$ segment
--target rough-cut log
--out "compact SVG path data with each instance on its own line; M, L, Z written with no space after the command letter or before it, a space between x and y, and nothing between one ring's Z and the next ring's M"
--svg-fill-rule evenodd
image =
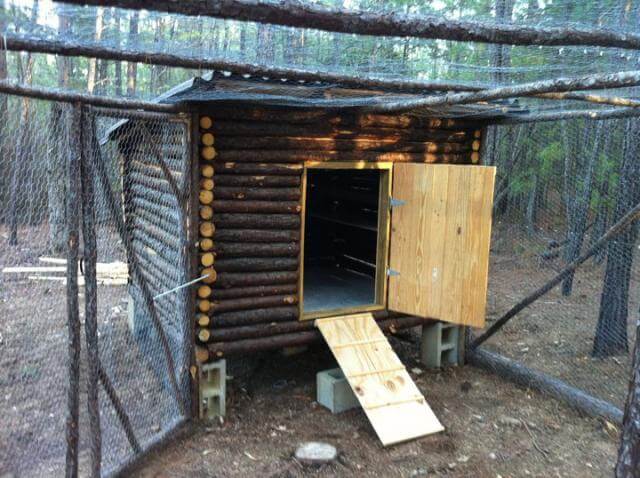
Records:
M254 297L231 299L224 300L212 303L213 319L214 323L216 320L217 314L224 312L244 310L252 310L264 308L285 306L297 304L298 300L295 295L273 295L275 296Z
M298 289L298 284L296 282L289 284L270 285L264 286L242 287L230 289L214 289L212 292L212 299L215 301L219 301L229 299L256 297L261 297L274 295L295 294Z
M522 115L515 116L498 120L491 123L500 125L529 123L536 122L544 122L565 120L578 119L582 118L594 120L602 120L640 116L640 108L609 108L611 109L588 110L574 110Z
M59 41L51 39L27 38L12 34L7 34L3 38L3 43L9 51L25 51L75 57L83 57L177 67L199 70L205 69L229 71L239 74L248 74L259 77L285 78L296 80L313 82L322 81L348 86L370 88L383 88L394 91L407 92L445 91L474 91L482 88L482 85L450 81L409 80L389 79L369 76L338 74L325 70L305 70L231 61L225 58L198 57L183 55L163 53L148 50L144 51L93 45L82 45L76 42Z
M253 242L279 242L300 241L300 231L297 229L284 230L250 229L223 229L216 231L216 241L225 242L236 242L240 243Z
M298 258L284 257L277 257L273 258L229 258L216 260L216 269L219 273L230 272L251 272L274 271L294 271L298 269Z
M286 175L299 176L302 172L303 167L301 164L281 163L248 163L224 162L218 161L215 166L217 174L263 175ZM261 146L247 147L242 147L243 141L239 141L234 147L229 149L257 149ZM281 149L279 148L271 148L274 149Z
M298 229L300 226L300 216L296 214L258 214L226 213L214 214L214 222L217 228L256 229ZM216 235L215 239L220 241L220 237Z
M220 150L297 150L320 151L369 151L392 152L429 153L459 153L469 151L471 145L462 143L439 143L429 142L399 141L395 139L380 138L376 139L359 139L312 138L303 136L301 137L220 137L217 145ZM277 170L285 165L279 165L272 173L277 175ZM271 172L271 168L265 167L266 173ZM218 167L218 173L222 173Z
M640 69L607 74L594 74L586 76L536 81L517 85L492 88L474 92L449 93L438 96L434 95L416 99L392 101L379 105L377 111L407 111L427 107L458 105L524 96L535 96L543 93L560 92L567 92L636 86L640 84Z
M205 251L209 251L213 249L214 245L213 240L209 238L200 238L199 242L199 246L200 250Z
M213 209L216 213L299 213L301 210L301 206L298 202L288 201L263 201L241 200L214 200L213 205Z
M274 186L299 186L301 181L299 176L287 176L243 175L224 175L217 178L216 184L220 186L247 186L251 187Z
M591 396L578 389L571 386L562 381L543 373L528 368L516 362L501 355L482 349L477 349L472 351L467 351L467 357L470 363L510 380L526 388L532 388L541 392L547 396L551 396L567 403L574 408L594 417L602 417L615 423L622 423L622 411L609 403Z
M320 122L310 127L306 125L302 125L253 121L232 121L220 120L215 124L214 129L219 135L226 136L262 137L267 136L283 137L294 136L303 136L320 138L353 139L358 138L372 140L381 138L398 141L404 140L445 142L450 143L465 143L470 137L468 130L454 131L449 131L437 129L417 128L407 128L403 129L379 127L359 128L339 125L333 126Z
M279 243L242 243L226 242L216 241L214 249L218 257L222 258L233 257L298 257L300 250L300 246L298 242Z
M249 286L287 284L298 280L298 273L291 271L282 271L280 272L243 273L234 273L228 272L218 274L216 288L223 288L221 289Z
M208 349L213 356L221 357L229 355L254 353L260 351L281 348L291 346L304 345L319 341L323 338L318 330L304 330L303 331L266 337L224 342L217 342L208 344ZM382 320L378 322L383 331L387 333L394 333L399 330L406 328L414 327L423 323L431 322L432 320L412 317Z
M221 161L236 162L282 162L327 161L337 160L342 161L378 161L401 162L450 163L460 163L469 161L469 154L444 154L422 153L394 152L354 151L330 151L280 150L229 150L220 152L219 158ZM246 180L240 184L231 185L260 185ZM265 184L279 186L287 184L271 184ZM225 181L230 180L227 175ZM217 185L222 184L217 181Z
M640 322L636 328L636 335L634 348L632 356L632 369L627 398L625 406L621 436L616 467L616 478L637 478L640 474Z
M376 13L334 8L293 0L282 0L278 2L258 2L251 0L219 0L215 2L204 2L200 0L157 0L151 3L143 0L69 0L69 3L152 10L196 16L205 16L320 30L350 34L406 37L518 45L578 45L640 49L640 35L629 32L620 32L605 28L565 27L536 27L507 23L487 23L465 20L453 20L433 15L415 15L400 13Z
M108 97L60 90L56 89L22 85L18 83L6 80L0 80L0 93L53 101L72 103L123 109L140 110L160 112L176 112L181 111L180 105L173 105L157 103L147 101Z
M236 327L222 328L215 328L210 331L210 341L214 341L223 342L265 337L315 329L315 324L313 320L306 320L304 321L299 321L277 322ZM425 323L426 319L410 316L392 317L388 317L388 313L379 312L373 314L378 323L389 330L393 331L414 326L420 325Z
M223 187L218 185L215 190L215 199L253 200L282 201L298 201L301 196L300 188L277 188L255 187Z
M290 321L298 319L299 311L298 306L285 306L281 307L276 307L228 312L213 314L212 319L212 328L238 326L262 323L266 323L278 321Z

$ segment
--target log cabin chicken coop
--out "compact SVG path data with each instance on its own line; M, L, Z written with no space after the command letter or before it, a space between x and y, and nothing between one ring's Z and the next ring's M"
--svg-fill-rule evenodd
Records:
M155 154L171 156L172 148L184 148L185 165L176 175L184 178L186 220L181 224L186 246L175 259L138 264L153 278L169 277L161 269L180 269L184 281L197 280L181 302L176 300L166 313L193 324L193 336L176 336L172 340L193 340L190 373L181 370L181 379L190 380L196 397L201 366L224 357L303 345L325 338L384 445L443 429L382 334L439 320L467 327L483 327L485 318L491 217L495 168L479 164L484 125L505 112L494 105L480 104L384 114L379 106L408 99L413 95L343 88L333 85L215 74L179 85L158 101L183 103L191 134L181 142L167 141ZM175 236L177 230L156 216L169 213L147 198L172 192L170 187L156 191L158 168L147 165L154 155L128 148L126 132L136 120L112 128L109 138L118 143L124 162L125 216L130 227L141 229L132 236L143 247L156 235ZM146 328L133 292L135 329Z

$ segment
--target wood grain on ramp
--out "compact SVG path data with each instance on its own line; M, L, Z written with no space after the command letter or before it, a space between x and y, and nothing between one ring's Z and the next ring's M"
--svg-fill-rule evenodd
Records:
M370 313L315 320L316 324L329 346L349 383L377 434L384 446L390 445L444 430L442 426Z

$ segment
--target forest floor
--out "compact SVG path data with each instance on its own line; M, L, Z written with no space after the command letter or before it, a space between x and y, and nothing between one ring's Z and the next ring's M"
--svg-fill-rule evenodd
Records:
M517 386L471 366L436 371L424 370L417 361L418 346L410 336L391 341L445 428L446 432L384 449L360 409L333 415L315 402L315 372L336 366L327 349L321 346L299 355L286 357L278 353L263 355L250 375L242 374L231 380L228 415L224 421L202 426L153 455L135 472L140 477L313 476L449 476L453 477L588 476L611 476L617 445L617 428L610 423L582 416L574 410L546 396ZM64 427L66 400L66 359L65 288L59 283L0 277L0 399L5 411L0 418L0 476L59 476L64 458ZM626 394L628 362L624 355L596 361L589 356L597 318L603 267L587 264L576 277L574 294L564 298L555 290L521 314L487 343L488 347L621 406ZM146 366L126 326L126 288L100 288L99 307L103 355L121 393L141 433L158 433L163 419L171 413L155 376ZM540 262L536 248L527 246L521 237L511 236L509 243L493 241L488 312L489 323L561 268L561 260ZM43 238L46 231L33 228L19 247L7 248L5 238L0 236L0 266L38 264L38 257L46 254ZM303 468L291 458L296 445L307 440L326 441L336 446L341 454L337 463L320 469ZM105 460L116 465L127 445L108 406L104 412ZM637 312L640 271L636 265L632 277L629 323L633 324ZM83 461L86 465L86 404L81 407ZM112 260L110 238L105 236L101 245L102 260Z
M133 475L146 478L193 477L197 478L261 476L270 477L325 476L423 477L430 476L471 477L610 477L615 462L617 434L614 426L601 421L581 416L574 410L541 394L520 388L495 376L470 366L450 368L442 371L423 370L417 361L417 344L394 339L393 345L431 406L446 428L445 432L384 449L360 408L334 415L315 402L315 375L318 370L334 367L335 363L327 350L321 347L290 358L277 353L263 355L261 364L247 380L231 382L232 390L225 421L201 427L148 459ZM336 463L318 468L302 467L292 456L296 446L305 441L324 441L337 447L340 456Z

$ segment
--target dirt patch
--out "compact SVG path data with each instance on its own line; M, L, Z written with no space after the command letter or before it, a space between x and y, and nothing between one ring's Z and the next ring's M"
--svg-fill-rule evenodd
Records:
M336 365L329 353L319 348L301 355L286 358L277 353L266 355L245 386L232 381L232 395L228 408L228 415L223 424L215 423L198 428L193 434L176 442L146 462L135 474L140 477L329 476L434 476L569 476L611 476L616 453L616 432L600 421L582 417L573 410L540 394L522 389L473 367L453 368L439 372L424 371L412 376L446 428L446 432L383 449L361 409L333 415L315 402L315 372ZM340 454L338 462L320 469L304 468L291 457L298 443L311 440L325 441L337 447ZM410 370L420 367L416 361L417 345L393 340L394 347Z

